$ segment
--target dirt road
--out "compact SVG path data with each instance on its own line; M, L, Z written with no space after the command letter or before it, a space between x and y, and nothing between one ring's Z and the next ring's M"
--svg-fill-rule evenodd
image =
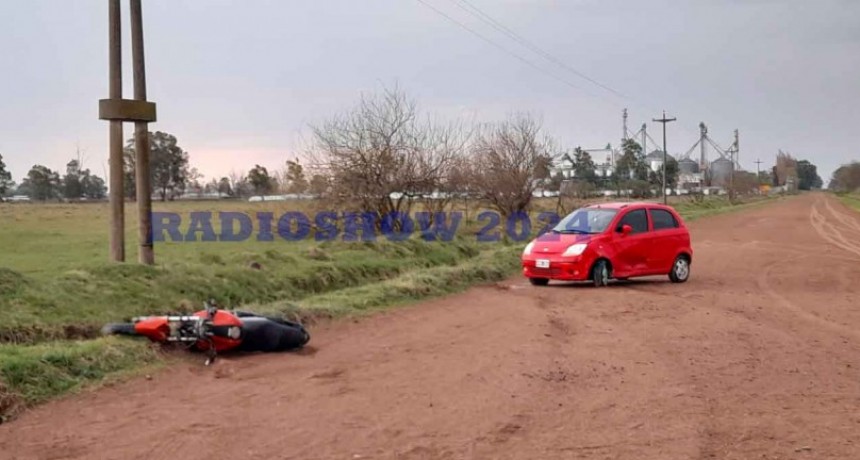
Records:
M620 284L601 289L568 285L534 288L520 278L355 322L339 322L314 332L315 353L223 359L214 370L186 364L153 376L43 406L0 428L0 459L153 459L290 458L303 459L458 458L781 459L860 458L860 216L825 195L806 195L742 212L700 220L691 225L695 252L691 281L675 286L662 279Z

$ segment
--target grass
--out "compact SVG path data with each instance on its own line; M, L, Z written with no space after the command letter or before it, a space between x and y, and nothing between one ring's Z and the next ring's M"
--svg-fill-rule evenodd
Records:
M453 242L427 242L414 238L401 242L287 241L261 242L255 240L233 243L156 243L157 266L107 263L107 208L105 204L0 205L0 417L8 417L24 406L33 405L113 375L137 369L143 364L161 361L156 352L140 341L94 338L103 323L121 320L135 315L195 311L205 299L214 298L225 305L304 318L361 315L431 297L463 290L474 284L502 280L515 272L523 243L479 243L473 234L483 223L464 222L461 233ZM156 204L156 211L173 211L186 216L192 211L272 212L279 217L292 203L183 203ZM720 196L697 202L686 200L673 204L687 221L760 204L760 200L736 206ZM136 241L134 231L128 232L127 241ZM552 199L536 207L551 208ZM128 216L136 215L131 204L126 210ZM260 269L251 268L252 261L260 265Z
M727 197L713 197L700 202L690 200L679 203L673 206L679 213L685 221L692 221L702 218L745 209L762 205L771 202L774 198L763 197L757 197L749 198L745 201L736 203L731 203Z
M4 378L0 385L0 422L12 417L25 407L39 403L60 395L74 391L89 383L101 380L108 376L140 369L143 365L156 363L159 359L156 350L144 342L123 341L113 338L103 338L89 341L60 341L24 347L11 345L0 345L0 374Z
M520 245L507 245L484 251L475 257L456 265L439 266L407 272L401 275L379 282L360 285L309 296L298 303L281 301L252 305L248 307L255 311L288 315L300 315L304 312L319 316L335 317L364 314L426 298L457 292L476 284L501 280L511 275L518 267L518 257L522 249Z
M220 254L205 251L193 259L154 267L114 264L86 269L69 270L39 281L9 269L0 269L0 342L31 343L55 339L91 337L104 323L142 314L153 314L167 311L186 312L197 308L210 297L227 306L271 302L284 299L299 301L309 296L382 281L411 271L440 266L455 266L489 249L489 245L459 241L442 244L412 240L399 243L335 243L316 245L297 253L270 249L259 253ZM260 270L248 267L251 260L261 265Z
M839 195L839 199L846 205L856 210L860 211L860 193L854 193L850 194L845 194Z

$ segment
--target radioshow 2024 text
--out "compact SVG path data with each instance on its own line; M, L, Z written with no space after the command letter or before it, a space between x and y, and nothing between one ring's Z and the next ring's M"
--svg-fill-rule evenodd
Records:
M241 242L251 240L262 242L315 240L319 242L340 240L369 242L382 239L394 242L407 240L417 234L425 241L453 241L463 220L463 213L458 211L446 212L416 212L412 214L397 211L381 215L375 212L321 211L313 215L296 211L276 215L272 212L260 212L252 213L223 211L219 212L203 211L184 214L169 212L152 212L152 242ZM479 242L527 241L534 237L533 229L539 227L538 235L547 233L559 224L561 218L556 212L542 212L533 217L525 212L517 212L504 217L496 211L482 211L475 217L481 229L469 234ZM219 232L215 230L214 223L218 224Z

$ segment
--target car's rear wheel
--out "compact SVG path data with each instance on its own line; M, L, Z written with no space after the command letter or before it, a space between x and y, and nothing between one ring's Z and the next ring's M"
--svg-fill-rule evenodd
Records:
M593 283L595 287L607 286L611 275L611 268L607 260L602 259L597 261L594 265L592 269L592 274L591 278Z
M544 286L548 285L549 281L549 279L545 278L529 278L530 283L535 286Z
M681 283L686 282L690 274L690 261L686 256L680 255L675 260L669 275L670 280L674 283Z

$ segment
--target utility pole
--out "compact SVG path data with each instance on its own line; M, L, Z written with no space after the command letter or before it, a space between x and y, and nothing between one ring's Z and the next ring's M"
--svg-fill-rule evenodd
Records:
M729 153L730 153L732 164L730 180L730 186L732 189L732 193L729 197L733 197L734 187L734 180L735 170L737 166L737 162L739 157L739 133L736 128L734 131L734 140L733 147Z
M699 161L700 172L702 176L702 180L701 184L703 187L710 185L710 182L708 170L708 162L706 150L707 133L708 133L707 127L704 122L700 122L699 126L700 128L700 163Z
M627 129L628 113L627 108L623 108L623 129L622 142L627 140L628 138L628 127Z
M740 170L739 161L739 130L735 128L734 133L734 144L735 162L734 164L737 169Z
M641 145L643 157L647 152L646 146L647 132L647 125L643 122L641 131L642 135L642 143Z
M109 128L110 206L111 211L110 220L110 260L117 262L123 262L125 258L124 224L123 130L122 121L118 120L111 120ZM110 0L109 7L109 97L113 100L118 100L122 98L121 31L121 19L120 0Z
M755 162L757 167L757 173L756 178L757 190L761 190L762 180L761 182L760 169L760 164L763 162L759 159L758 158Z
M666 191L667 187L666 176L667 152L666 137L666 124L670 122L676 121L676 118L667 118L664 110L663 115L661 119L653 119L652 121L661 123L663 126L663 152L662 175L662 191L664 204L667 204L667 195Z
M622 134L621 151L623 152L624 145L628 138L628 130L627 126L628 114L627 108L624 108L622 114ZM610 164L614 167L617 163L617 159L616 150L610 150Z
M151 218L152 214L151 199L150 148L148 122L144 120L135 121L136 179L136 189L139 223L139 263L147 265L154 265L154 257ZM146 85L141 0L130 0L131 10L131 30L133 66L134 100L139 101L147 101Z
M155 263L152 248L151 211L151 190L149 152L148 123L156 121L156 105L146 99L141 0L130 0L134 91L134 99L122 99L121 26L120 0L109 0L109 98L99 100L99 119L110 121L110 197L111 211L110 256L112 261L121 262L125 260L124 234L123 133L122 122L135 122L136 182L140 226L139 233L140 245L139 262L146 264Z

